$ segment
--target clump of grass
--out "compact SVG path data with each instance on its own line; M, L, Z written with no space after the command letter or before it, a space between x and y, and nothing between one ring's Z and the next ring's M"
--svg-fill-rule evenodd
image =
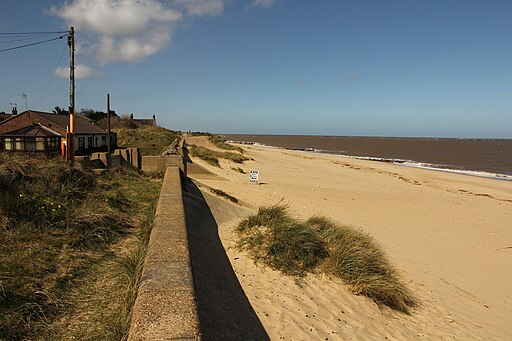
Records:
M238 172L242 174L246 174L246 173L242 168L238 167L236 168L232 167L231 169Z
M239 244L241 248L249 250L257 262L261 262L274 269L278 269L287 274L297 276L303 276L314 269L328 254L326 248L316 232L303 224L289 217L285 206L272 206L268 207L260 207L256 215L251 216L239 224L238 230L242 236Z
M221 190L213 188L209 188L211 192L228 200L234 203L238 204L238 199L227 193Z
M286 274L303 276L307 273L317 269L340 278L349 286L355 294L365 296L373 300L377 303L408 314L411 307L416 306L416 300L401 280L398 272L391 264L380 245L368 234L358 229L346 226L341 226L324 217L314 216L304 222L299 221L291 217L285 205L275 205L268 207L260 207L257 214L250 216L239 224L237 229L240 235L238 246L242 249L248 250L256 262L261 262Z
M215 152L209 149L203 147L192 145L190 145L190 152L193 157L197 157L203 160L212 165L220 168L220 165L219 160Z
M221 149L230 150L234 150L242 153L245 151L240 147L231 145L227 143L225 139L223 139L220 135L212 134L214 135L209 135L208 140L216 146Z
M228 152L222 152L214 151L204 147L194 145L190 145L190 152L193 157L197 157L207 162L212 165L220 168L219 158L221 158L232 161L241 165L243 162L251 159L242 155L238 153Z
M241 164L245 161L251 160L251 159L240 154L236 153L229 152L226 152L218 154L219 156L220 157L225 159L230 160L236 163Z

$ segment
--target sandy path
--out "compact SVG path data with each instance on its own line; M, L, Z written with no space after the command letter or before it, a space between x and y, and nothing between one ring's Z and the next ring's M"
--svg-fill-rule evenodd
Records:
M404 167L382 163L256 146L243 146L249 156L256 159L241 166L246 170L252 168L260 170L261 186L250 185L246 175L231 170L232 164L222 162L222 169L202 164L223 179L201 179L206 185L220 189L255 207L285 201L296 215L304 218L320 213L342 223L359 227L372 234L381 243L396 266L403 271L403 277L423 304L409 316L379 309L375 304L364 298L351 295L339 282L312 275L299 287L292 279L270 270L257 268L244 254L238 254L232 246L234 242L233 228L236 222L232 221L219 226L219 233L233 267L246 294L271 339L307 340L316 339L446 339L507 340L512 334L512 242L512 182L508 182Z

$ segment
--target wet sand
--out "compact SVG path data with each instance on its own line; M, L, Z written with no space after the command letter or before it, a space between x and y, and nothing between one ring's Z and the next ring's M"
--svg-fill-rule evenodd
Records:
M216 175L197 176L197 180L205 185L222 190L240 200L250 209L285 201L297 217L306 218L315 214L323 214L341 223L358 227L371 234L380 242L397 268L401 270L404 280L420 300L421 305L409 316L381 308L366 298L355 296L339 281L318 275L308 276L300 286L293 279L271 270L255 266L245 253L238 252L234 246L236 239L233 229L244 214L224 220L218 225L218 233L240 285L271 340L352 339L440 339L507 340L512 334L512 291L512 182L502 181L398 166L330 155L315 154L258 146L244 146L249 156L255 159L240 166L245 170L259 169L261 185L249 185L248 176L232 169L241 165L222 161L220 169L194 159Z

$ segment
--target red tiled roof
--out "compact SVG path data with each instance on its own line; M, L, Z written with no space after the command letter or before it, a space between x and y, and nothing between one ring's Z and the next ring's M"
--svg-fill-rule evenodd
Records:
M79 114L74 113L75 118L74 123L75 127L75 134L105 134L106 131L97 126L90 123L88 119ZM69 123L69 115L63 114L56 114L50 113L31 110L27 111L46 120L56 125L65 130ZM19 114L21 115L26 113L26 111Z

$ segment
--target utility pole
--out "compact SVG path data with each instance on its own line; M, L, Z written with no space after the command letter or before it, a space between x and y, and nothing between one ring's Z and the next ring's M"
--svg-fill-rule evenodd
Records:
M74 147L74 123L75 101L75 79L74 72L75 68L74 63L74 58L75 46L74 35L75 31L73 25L70 28L68 39L68 45L70 49L70 90L69 121L69 130L66 135L66 141L67 147L66 160L73 162L75 154Z
M110 156L111 152L111 124L110 117L111 119L110 110L110 94L107 94L107 111L108 129L108 135L107 140L108 138L108 153Z

